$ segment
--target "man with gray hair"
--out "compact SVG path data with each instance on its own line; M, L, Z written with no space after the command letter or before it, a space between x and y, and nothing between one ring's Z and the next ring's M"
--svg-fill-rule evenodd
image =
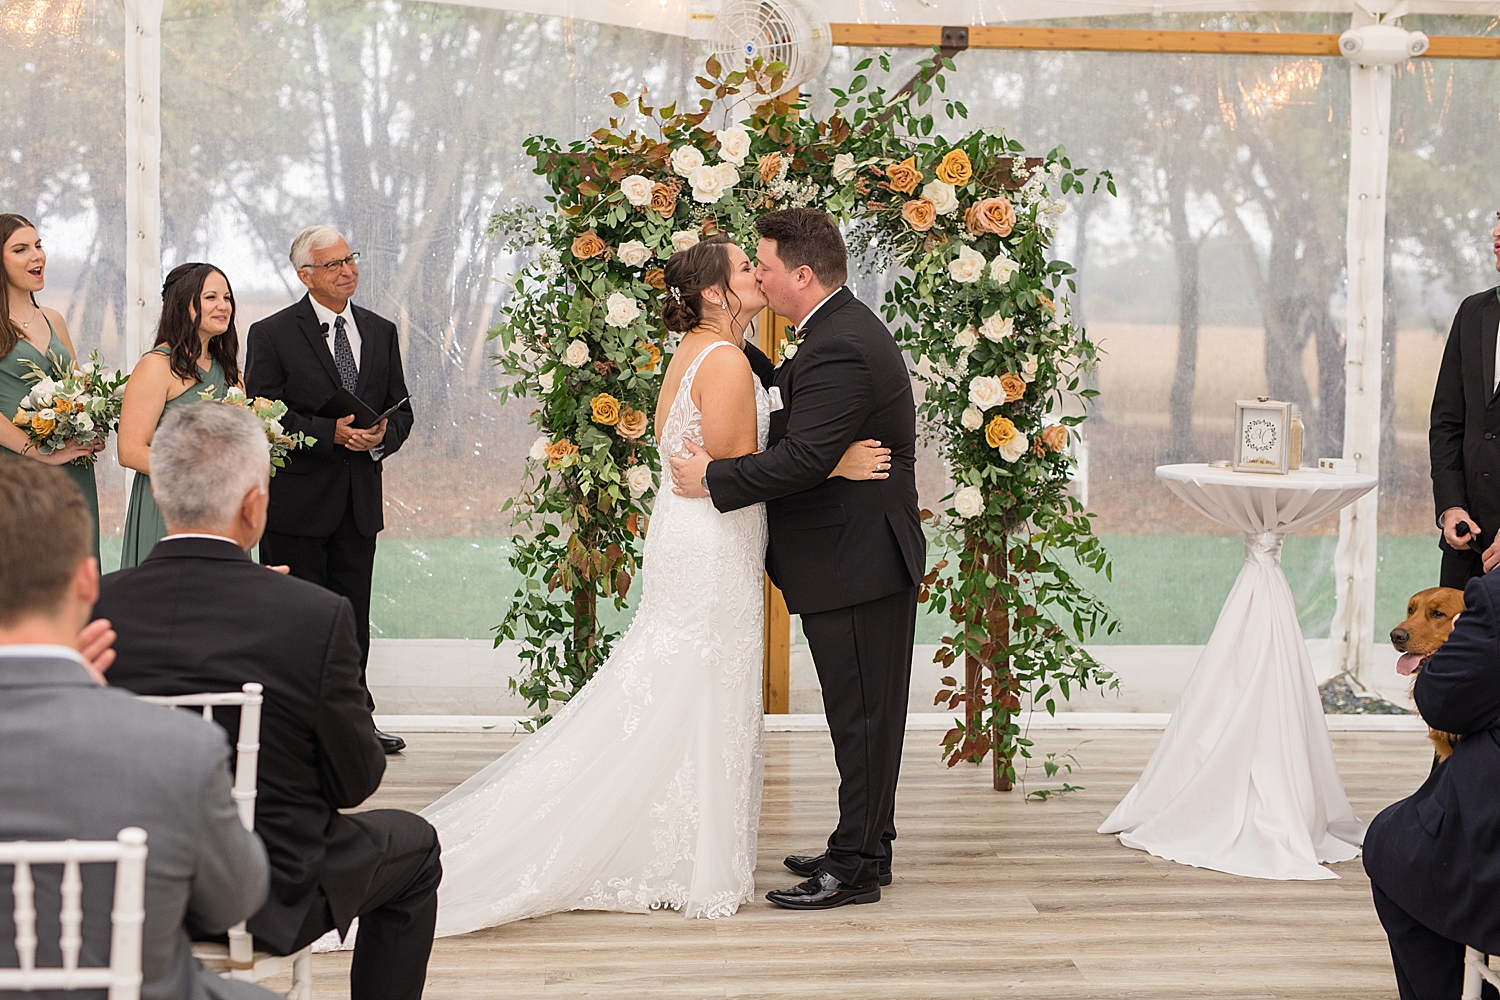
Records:
M303 230L292 242L289 257L308 294L291 306L251 326L248 332L245 383L248 394L283 400L289 408L282 421L288 432L303 432L317 439L313 448L292 452L283 471L272 482L266 531L260 545L260 560L267 565L287 565L293 576L316 583L348 598L355 613L362 671L368 659L370 594L377 534L383 529L382 464L401 447L413 427L396 328L392 322L351 302L359 283L358 255L330 225L316 225ZM318 415L342 388L379 415L397 407L388 418L361 430L353 415L335 418ZM387 754L403 749L403 740L376 732Z
M362 922L351 970L351 997L384 1000L421 997L433 933L441 868L436 833L425 820L405 811L381 810L345 814L379 788L385 765L364 687L353 611L348 600L319 586L256 565L248 556L267 524L269 452L259 420L243 407L205 401L174 410L161 421L152 442L152 490L170 531L140 566L104 576L94 615L111 620L117 634L109 682L137 693L159 695L238 690L249 680L265 686L255 825L270 858L271 890L267 902L247 923L259 949L290 955L334 927L344 932L357 915ZM228 711L218 720L235 733L238 712Z

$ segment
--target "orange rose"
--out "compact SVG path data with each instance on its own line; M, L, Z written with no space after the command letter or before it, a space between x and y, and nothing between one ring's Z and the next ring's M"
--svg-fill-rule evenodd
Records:
M1005 373L1000 376L1000 385L1005 394L1005 403L1014 402L1024 397L1026 389L1026 383L1022 377L1012 373Z
M1014 441L1016 434L1015 424L1006 417L996 415L988 424L985 429L986 442L993 448L998 449Z
M650 357L646 363L636 363L635 368L639 371L654 371L660 363L663 357L663 353L660 348L653 344L644 344L639 349Z
M636 440L643 436L647 430L648 422L647 413L625 406L622 410L616 426L617 433L623 438L630 440Z
M53 408L58 412L67 415L73 413L76 407L75 403L66 399L56 399L53 404Z
M924 175L915 167L915 156L888 167L886 175L891 190L906 194L913 193Z
M676 189L669 185L661 183L653 184L649 206L650 210L665 218L670 218L674 214L677 195Z
M991 233L1004 237L1012 232L1015 222L1015 211L1010 202L1002 197L986 198L966 210L965 218L966 224L970 232L976 235Z
M905 201L902 210L903 219L916 231L925 232L933 226L936 218L936 208L932 201L924 197Z
M579 235L574 239L571 249L573 254L580 259L588 259L602 254L606 248L604 241L592 230Z
M664 275L664 270L660 268L651 268L645 272L643 279L648 285L658 290L664 290L666 286Z
M949 152L938 165L935 171L937 178L945 183L958 187L966 183L972 178L973 172L972 165L966 153L960 149L956 149Z
M25 427L30 424L32 417L28 412L19 408L12 421L16 426Z
M1055 453L1061 452L1066 448L1068 441L1068 432L1066 426L1059 424L1053 424L1045 428L1038 437L1047 449Z
M779 152L772 152L762 156L759 162L759 174L763 185L769 185L779 174L782 164L782 158Z
M712 216L706 216L702 221L700 225L700 236L707 238L719 234L719 228L716 219Z
M578 447L566 439L564 439L548 445L545 450L548 463L548 468L555 469L567 458L580 452Z
M592 398L591 403L592 421L613 427L619 420L621 415L621 405L618 399L607 393L601 393Z

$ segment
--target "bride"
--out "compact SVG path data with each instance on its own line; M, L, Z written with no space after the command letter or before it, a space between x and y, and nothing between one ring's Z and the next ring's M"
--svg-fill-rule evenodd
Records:
M641 602L628 630L596 674L547 726L421 812L440 834L444 875L439 894L438 937L554 912L581 909L640 912L669 907L688 917L727 917L753 896L763 763L762 665L763 579L766 523L763 504L721 515L707 499L686 499L665 488L656 497L643 552ZM771 405L743 350L745 329L765 304L748 255L726 238L715 238L673 255L665 267L664 325L683 336L665 374L654 419L663 452L689 438L716 458L736 457L766 447ZM884 478L885 450L872 441L853 444L832 474L854 479Z

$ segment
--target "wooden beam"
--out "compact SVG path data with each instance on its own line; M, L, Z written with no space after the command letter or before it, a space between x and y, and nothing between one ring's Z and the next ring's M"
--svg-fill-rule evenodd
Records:
M763 710L770 714L789 714L789 665L791 640L790 617L783 595L767 577L764 584ZM756 326L758 346L767 357L776 360L785 342L790 321L765 308L759 316Z
M1338 34L1180 31L1139 29L1093 29L975 26L968 27L968 48L975 49L1180 53L1339 57ZM873 48L928 48L942 43L943 25L877 25L838 23L831 25L833 44ZM1500 38L1434 36L1425 58L1500 59Z

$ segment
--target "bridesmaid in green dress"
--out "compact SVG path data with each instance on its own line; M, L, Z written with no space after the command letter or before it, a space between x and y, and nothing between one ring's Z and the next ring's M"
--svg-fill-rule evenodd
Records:
M97 491L93 466L73 464L74 460L94 454L103 448L103 442L91 448L73 446L45 457L34 449L27 450L28 435L10 422L21 402L35 384L24 361L30 361L55 378L64 374L56 369L59 359L64 364L76 364L76 353L64 318L54 310L38 306L33 295L44 287L46 255L35 227L21 215L0 214L0 253L4 253L0 274L0 388L0 447L49 465L60 466L81 489L94 520L93 547L97 559L99 546Z
M211 399L222 399L229 387L242 388L237 356L239 348L233 294L226 275L212 264L186 263L171 270L163 286L163 307L154 347L142 357L130 375L124 395L118 437L118 451L121 464L137 472L132 485L123 538L121 569L139 565L168 531L150 489L150 441L163 414L170 409Z

